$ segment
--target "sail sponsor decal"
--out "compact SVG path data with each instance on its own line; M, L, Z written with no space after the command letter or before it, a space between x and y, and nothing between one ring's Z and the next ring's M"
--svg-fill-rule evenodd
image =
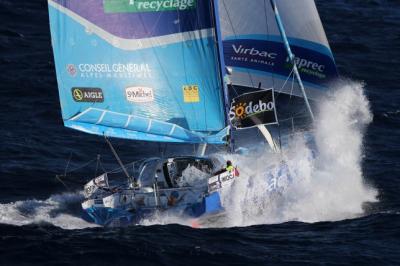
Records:
M58 12L67 16L82 25L84 29L93 30L93 33L99 36L112 44L116 37L120 41L124 42L132 40L142 40L148 38L161 37L161 40L156 40L163 42L163 37L168 35L209 29L213 27L210 9L210 0L137 0L133 1L129 0L87 0L83 1L59 0L49 0L49 6L51 13ZM173 27L170 25L176 25L178 21L176 15L179 10L179 27ZM128 45L120 44L129 50ZM51 21L55 21L59 18L53 17ZM69 22L67 26L73 25Z
M324 64L320 64L311 60L306 60L308 59L298 57L294 55L294 62L296 65L300 73L303 73L307 75L311 75L317 77L321 79L325 79L326 78L326 74L324 74L324 71L326 66ZM287 57L285 67L291 70L293 66L291 62L289 57Z
M232 47L234 54L231 58L231 60L235 61L248 62L258 64L263 64L273 66L275 60L278 55L277 53L273 52L269 52L264 50L260 50L254 47L250 46L241 45L235 45L233 42Z
M284 76L288 76L292 70L293 66L288 58L287 53L283 44L275 41L244 39L236 39L223 41L224 56L225 64L232 67L237 67L272 73ZM292 50L295 55L295 62L304 81L310 82L319 85L325 85L334 79L338 76L334 61L329 55L310 49L304 48L299 46L291 45Z
M229 116L230 121L233 127L237 128L237 129L253 127L257 125L264 124L272 124L277 123L276 111L274 99L273 90L269 89L250 93L243 94L233 99L231 105Z
M102 89L98 88L79 87L75 87L71 89L72 96L75 102L104 102L104 97Z
M77 73L77 70L74 64L68 64L66 67L66 69L68 73L70 76L75 77Z
M140 103L144 103L153 102L154 100L154 95L153 88L145 87L129 87L125 89L126 97L126 98L129 102Z
M178 10L182 11L186 10L195 9L197 4L197 0L104 0L104 9L105 13L126 13L149 12L154 12L171 11Z
M77 65L69 64L66 66L66 70L71 77L90 78L146 78L150 78L153 76L151 74L152 72L149 64L145 63L116 63L112 64L102 63L82 63Z
M187 103L193 103L200 102L199 89L198 85L185 85L183 86L183 90L184 102Z

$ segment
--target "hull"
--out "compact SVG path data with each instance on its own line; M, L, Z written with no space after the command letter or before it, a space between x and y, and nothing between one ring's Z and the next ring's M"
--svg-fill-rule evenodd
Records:
M160 214L166 217L179 217L192 223L192 227L200 227L207 224L217 225L223 220L228 218L228 213L230 209L230 205L224 206L229 203L230 194L233 192L232 187L239 175L237 168L205 178L206 186L194 187L188 187L158 188L157 185L161 179L159 175L152 187L144 187L132 189L126 189L119 191L108 192L104 194L95 194L100 190L86 189L95 192L82 204L85 214L86 220L102 226L124 226L140 224L147 218L149 222ZM276 194L284 193L284 187L292 182L292 176L286 163L282 161L276 165L271 165L271 169L265 173L266 191L270 196ZM102 184L107 187L108 182L105 176L101 176L95 183L98 185Z
M141 223L145 218L150 219L157 214L167 214L173 216L190 219L213 215L225 211L220 198L224 190L230 187L239 173L235 167L231 171L220 170L213 174L215 170L210 159L191 157L147 160L140 164L138 177L130 178L128 183L113 183L108 174L103 174L88 182L84 188L85 200L82 204L85 220L103 226L123 226Z
M92 206L92 207L85 209L83 217L86 221L97 224L103 226L127 226L133 224L135 224L137 217L128 211L113 208L103 207Z
M203 197L202 201L197 203L192 204L183 209L183 212L181 206L164 209L156 208L152 208L132 210L125 210L121 208L115 208L99 206L94 206L84 209L84 213L83 217L86 221L107 227L117 227L133 225L137 225L146 218L150 218L157 213L167 212L175 214L188 219L195 218L199 221L208 219L208 217L213 217L217 215L221 215L225 210L222 205L220 197L220 192L217 191Z

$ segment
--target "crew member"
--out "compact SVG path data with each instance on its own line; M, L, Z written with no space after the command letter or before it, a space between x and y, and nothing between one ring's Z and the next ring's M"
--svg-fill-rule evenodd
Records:
M226 165L226 167L221 169L213 174L215 175L219 175L227 171L230 172L234 170L234 166L233 166L231 161L229 160L227 160Z
M229 159L226 164L227 164L226 169L226 171L230 172L234 170L234 166L233 166L231 161Z

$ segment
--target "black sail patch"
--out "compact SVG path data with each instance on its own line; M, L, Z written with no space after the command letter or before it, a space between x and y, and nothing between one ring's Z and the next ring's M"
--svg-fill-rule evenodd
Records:
M264 90L243 94L233 99L231 105L229 116L231 122L233 126L238 129L244 128L248 128L263 124L273 124L277 123L276 111L273 90L269 89L270 90Z

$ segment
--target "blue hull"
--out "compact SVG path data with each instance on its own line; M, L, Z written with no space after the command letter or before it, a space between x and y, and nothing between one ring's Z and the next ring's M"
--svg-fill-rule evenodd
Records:
M85 209L84 212L83 218L89 222L97 224L103 226L112 226L116 225L121 226L126 226L135 223L136 216L130 212L120 209L109 208L103 207L90 207L92 208Z
M104 207L91 207L84 210L83 218L89 222L97 224L103 226L127 226L137 224L143 219L152 215L157 209L149 210L140 210L135 212L131 212L121 209L110 208ZM184 217L197 218L218 213L224 211L224 208L222 207L219 192L215 192L203 198L202 202L194 204L188 207L184 211Z

